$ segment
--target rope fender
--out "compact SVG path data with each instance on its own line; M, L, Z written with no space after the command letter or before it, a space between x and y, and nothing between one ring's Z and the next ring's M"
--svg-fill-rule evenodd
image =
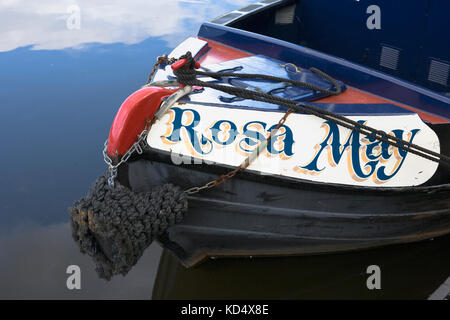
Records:
M154 187L148 192L137 193L118 183L109 184L108 179L114 181L115 175L102 175L93 183L87 195L74 203L72 208L69 208L72 234L82 253L87 254L93 258L99 277L109 280L113 276L119 274L126 275L137 262L147 247L171 226L182 221L188 207L187 196L220 185L248 166L258 153L258 149L237 168L225 175L220 176L201 187L194 187L184 191L179 187L169 183ZM335 90L328 90L295 80L279 78L267 75L207 72L195 71L200 67L189 51L176 62L171 65L181 89L170 96L157 113L161 115L180 97L190 92L192 86L207 87L240 97L284 106L288 109L276 128L277 130L291 112L298 111L314 115L388 144L444 165L450 166L450 157L432 151L358 123L345 117L303 102L296 102L262 92L251 91L246 89L205 82L197 79L198 74L213 77L234 76L240 78L260 78L273 81L287 82L331 95L341 94L341 89L335 80L319 70L312 68L310 70L330 82ZM133 146L117 164L107 161L111 171L117 170L117 166L126 161L135 148ZM145 137L146 128L135 143L141 150L140 139ZM157 64L170 61L166 59L159 59ZM152 74L157 70L154 66Z
M152 188L149 192L137 193L118 183L112 188L108 187L107 175L101 175L92 185L87 195L74 203L72 208L69 208L72 233L73 238L80 248L81 252L92 257L96 265L96 270L99 276L109 281L112 276L119 274L126 275L137 262L147 247L169 227L182 221L188 207L187 196L180 188L169 183Z

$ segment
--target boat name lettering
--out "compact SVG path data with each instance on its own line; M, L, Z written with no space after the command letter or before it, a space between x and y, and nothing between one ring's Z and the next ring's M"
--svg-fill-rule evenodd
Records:
M408 152L391 146L377 139L366 136L351 130L341 144L342 130L347 130L330 121L324 121L321 127L325 130L325 137L314 147L315 153L309 161L299 160L300 164L292 168L299 173L313 175L321 174L328 167L335 167L346 160L348 172L353 179L360 182L372 178L375 183L381 184L393 178L400 171ZM246 156L256 149L276 127L277 123L270 125L265 122L256 120L247 122L240 128L233 121L223 119L214 121L203 133L198 128L201 118L199 112L193 109L173 107L171 111L167 125L167 132L161 136L163 143L173 145L183 141L192 156L204 156L210 154L216 149L222 149L234 143L236 152L242 155ZM287 125L282 125L279 130L272 137L268 143L266 153L269 157L278 156L284 161L294 156L294 133ZM405 134L405 130L397 129L389 131L389 134L412 143L415 136L420 130L416 128ZM366 120L359 120L358 123L365 125ZM301 154L310 154L305 149Z
M347 164L348 170L352 178L357 181L363 181L371 177L375 183L380 184L387 181L396 175L402 166L408 152L390 145L377 139L365 136L356 131L351 131L346 138L344 144L341 144L341 136L340 129L337 124L326 120L321 126L326 131L324 139L313 148L317 151L311 160L306 165L297 167L296 171L312 174L318 174L326 168L324 167L319 168L318 161L325 155L329 166L336 167L341 161L346 150L347 152ZM389 133L399 139L405 139L404 134L404 130L396 129ZM413 129L407 135L406 140L411 144L416 134L421 130L417 129ZM359 119L358 123L364 125L367 121ZM391 159L396 162L388 168L388 162L392 163Z
M234 122L229 120L220 120L216 121L209 126L209 131L202 133L195 129L200 124L200 115L196 110L190 109L182 109L175 107L171 109L170 118L168 122L168 132L162 137L165 144L174 144L183 141L188 142L188 148L192 155L198 155L203 156L211 153L215 148L222 148L232 144L237 141L237 151L242 154L247 155L257 148L259 144L266 140L266 136L276 128L277 124L269 126L265 122L259 121L252 121L248 122L239 130ZM293 134L290 128L283 124L275 135L271 138L267 148L268 153L272 155L278 155L284 159L291 157L294 154L293 149L294 143Z

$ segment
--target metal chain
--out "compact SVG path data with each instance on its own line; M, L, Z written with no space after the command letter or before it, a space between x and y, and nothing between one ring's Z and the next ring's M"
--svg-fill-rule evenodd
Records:
M154 65L152 70L148 77L146 84L147 86L152 80L153 76L159 67L162 63L168 63L170 64L176 61L177 59L172 57L172 58L169 59L167 55L163 55L165 56L158 56L157 61Z
M149 130L150 122L147 123L143 131L138 135L138 139L126 153L122 156L120 160L117 164L113 165L113 160L108 156L107 151L107 144L108 140L106 140L104 144L103 155L104 160L108 167L108 185L114 189L115 184L114 180L116 179L119 166L124 163L127 162L131 155L135 153L142 154L145 147L145 141L147 137ZM176 58L171 58L169 59L167 55L157 57L157 61L154 65L151 73L149 74L148 79L146 84L149 84L158 68L162 63L172 63L176 61Z
M275 128L271 132L264 142L259 145L241 164L240 166L226 174L221 175L215 179L209 182L202 186L198 187L193 187L185 190L185 194L192 195L204 190L210 189L225 183L230 179L240 172L246 169L258 156L267 146L270 140L276 133L279 129L285 122L287 118L294 110L290 107L280 120Z
M282 118L280 120L275 128L271 132L264 142L259 145L241 164L240 166L226 174L222 175L200 187L195 187L185 190L185 193L189 195L195 194L203 190L207 190L225 183L241 171L245 170L258 156L267 146L270 140L285 122L290 113L294 112L293 108L289 108ZM107 153L107 144L108 140L105 141L103 152L104 161L108 166L108 185L114 189L115 184L114 180L116 179L119 166L124 163L136 152L141 155L145 146L145 142L148 135L150 122L149 124L148 122L143 131L138 135L138 139L127 152L123 155L118 163L114 165L112 160ZM172 63L178 60L175 58L168 59L167 55L157 57L157 61L153 67L152 71L149 75L146 85L150 84L154 75L161 63Z
M108 185L113 188L115 184L114 181L117 176L118 167L122 164L128 161L132 154L136 153L138 154L142 154L145 147L145 143L148 133L147 125L146 128L138 135L138 139L126 153L122 156L120 161L117 164L113 165L113 160L108 156L107 151L107 144L108 140L106 140L104 145L103 154L104 160L108 166Z
M191 188L185 191L189 195L194 194L206 189L209 189L220 185L226 183L226 181L232 178L241 171L245 170L262 151L267 145L271 138L275 135L278 130L285 122L289 114L294 111L291 107L280 120L274 129L262 144L261 144L242 162L240 166L226 174L220 176L204 185L205 186ZM118 167L122 164L128 161L128 160L135 152L139 155L143 153L143 150L146 146L146 139L149 132L147 124L144 130L138 135L138 139L126 153L125 153L117 164L113 165L113 160L107 155L107 139L105 142L103 152L104 161L108 166L108 185L113 188L115 185L114 181L117 176Z

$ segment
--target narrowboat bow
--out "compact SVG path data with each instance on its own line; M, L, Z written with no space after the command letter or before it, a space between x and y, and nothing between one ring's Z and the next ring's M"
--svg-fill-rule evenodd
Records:
M378 0L371 7L356 1L290 1L262 0L257 3L224 15L202 25L197 37L188 38L168 55L159 59L147 85L128 97L120 108L112 125L104 154L110 169L108 175L96 182L88 196L72 208L72 224L75 240L103 266L116 263L108 275L126 272L153 239L173 252L187 268L208 257L300 255L347 251L397 243L413 242L448 234L450 230L450 101L449 94L450 46L439 39L437 28L450 28L448 20L438 18L450 6L443 2L417 1L418 6L405 11L392 2ZM127 211L126 216L112 218L116 232L101 231L96 225L109 219L105 212ZM134 247L133 240L140 243L126 262L117 262L125 247ZM104 195L118 188L136 195ZM394 22L399 18L418 22L404 27ZM133 235L116 238L124 224ZM105 210L105 198L118 202ZM383 21L377 15L379 9L383 14ZM133 216L141 221L137 228ZM409 29L417 27L417 35Z

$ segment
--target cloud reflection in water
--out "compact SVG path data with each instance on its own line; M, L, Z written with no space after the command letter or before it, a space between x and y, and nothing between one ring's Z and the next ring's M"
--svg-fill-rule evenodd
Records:
M151 299L153 286L162 249L155 243L147 248L140 260L132 269L126 277L116 276L109 281L101 280L95 271L95 266L91 258L87 255L82 255L71 236L71 231L68 223L43 226L32 224L26 226L24 225L6 234L2 233L0 237L0 293L0 299ZM78 265L81 270L81 290L67 290L66 281L69 276L66 272L66 268L70 265Z
M72 47L82 49L86 43L100 43L104 44L117 43L134 44L142 41L149 37L162 37L172 47L189 35L195 35L200 24L230 10L234 9L256 1L248 0L154 0L150 1L134 0L123 1L119 0L58 0L42 0L38 2L33 2L22 0L1 0L0 5L0 52L13 50L19 47L30 46L35 50L52 50ZM80 28L69 29L66 22L71 17L73 5L80 9Z

